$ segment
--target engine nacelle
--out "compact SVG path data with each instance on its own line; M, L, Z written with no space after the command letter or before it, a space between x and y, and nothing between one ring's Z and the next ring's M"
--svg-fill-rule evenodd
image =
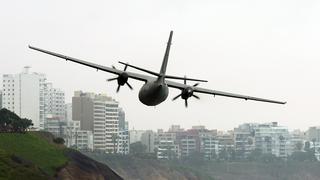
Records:
M125 72L124 72L120 74L117 79L118 85L122 86L127 83L129 77L127 73Z
M182 90L181 97L183 99L187 99L193 95L193 88L191 87L186 87L186 88Z

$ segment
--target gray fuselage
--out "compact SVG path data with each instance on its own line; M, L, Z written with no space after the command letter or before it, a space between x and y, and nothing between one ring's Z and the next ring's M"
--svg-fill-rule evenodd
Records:
M144 84L141 88L139 92L139 101L148 106L155 106L166 100L167 96L168 98L169 91L168 86L163 82L164 81L159 79L157 80L148 82Z

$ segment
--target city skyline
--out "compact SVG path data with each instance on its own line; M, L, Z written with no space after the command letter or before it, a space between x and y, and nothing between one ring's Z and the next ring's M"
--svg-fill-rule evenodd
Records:
M31 66L24 66L24 67L20 73L24 74L25 73L33 75L43 77L46 81L47 79L47 74L42 72L32 72L32 70ZM240 122L240 124L236 124L235 126L228 129L220 129L216 127L208 128L211 129L226 132L241 124L245 123L260 123L279 122L275 120L274 121L273 120L269 121L262 122L256 121L246 121ZM135 128L134 124L130 124L129 130L151 130L156 131L160 129L166 130L166 128L154 128L156 129L150 128ZM60 90L63 94L67 94L64 90L58 87L56 88L52 88L52 84L56 84L51 81L48 82L46 82L46 86L51 87L47 89L50 91L57 89L60 93ZM314 124L316 125L309 126L305 128L293 128L289 126L285 126L290 130L292 131L295 130L300 130L305 131L309 128L312 127L316 127L320 126L320 125ZM189 129L193 127L194 126L202 126L209 127L205 124L199 124L195 123L190 125L192 126L182 127L184 129ZM82 91L84 92L94 94L99 94L107 96L108 94L104 92L96 92L92 91L88 92L89 91ZM72 96L69 101L72 102L72 99L74 95L74 93L80 92L83 90L74 90ZM66 97L65 100L65 106L66 106L71 104L71 108L72 110L72 103L71 103L70 104ZM14 73L16 74L9 74L10 78L12 75L13 77L18 75L18 73ZM0 89L1 95L2 97L3 95L3 89L4 88ZM1 78L7 78L8 74L3 74L5 75ZM1 84L3 84L3 81L0 81L0 82L0 87L4 87ZM165 125L163 126L175 125L175 123L171 124ZM114 97L110 96L113 100L117 101ZM72 120L76 121L79 119L73 119ZM47 103L51 104L50 103L51 101ZM64 112L67 113L67 110ZM118 103L120 104L119 100ZM52 94L52 93L53 92L49 93ZM180 123L179 126L181 125Z
M116 2L104 1L87 2L83 1L67 1L41 2L33 0L28 2L7 1L0 8L0 19L3 25L0 31L0 37L3 42L0 46L1 62L0 75L20 72L23 66L30 65L35 72L45 72L48 78L58 87L65 91L67 102L69 102L74 90L82 90L88 92L104 92L118 100L126 111L127 119L135 129L151 129L164 128L170 124L182 124L186 127L190 127L194 124L203 124L210 128L230 129L244 122L265 122L276 121L293 129L304 129L318 125L320 114L318 108L320 104L320 86L316 83L320 75L318 70L320 55L318 51L320 38L319 31L320 4L316 2L294 1L240 2L234 0L225 2L205 1L200 2L184 1L172 1L150 2L145 0ZM184 108L183 101L167 102L155 108L142 106L137 99L138 89L143 84L130 80L134 91L124 88L116 95L116 83L107 83L106 79L113 77L108 74L39 54L27 48L28 44L34 45L107 66L115 65L119 69L123 68L117 61L123 61L157 71L160 64L165 47L167 35L170 30L175 30L175 35L168 67L168 74L186 75L193 78L204 78L210 82L201 85L207 88L287 101L286 105L282 106L217 97L202 96L200 101L190 100L188 109ZM180 92L172 90L169 95L170 100Z

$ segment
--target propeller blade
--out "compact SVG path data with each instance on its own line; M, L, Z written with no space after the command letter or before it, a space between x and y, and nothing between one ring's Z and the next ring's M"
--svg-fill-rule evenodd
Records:
M113 78L107 79L107 81L112 81L117 80L117 77Z
M119 84L116 91L118 93L120 89L121 86Z
M197 83L193 85L193 87L197 87L200 83Z
M182 95L180 94L178 95L171 100L173 101L180 97Z
M187 109L188 106L188 102L186 98L185 100L185 106Z
M197 99L200 99L200 97L196 95L191 95Z
M127 86L132 90L133 90L132 86L127 82L126 81Z
M125 72L128 66L126 65L125 65L124 70Z

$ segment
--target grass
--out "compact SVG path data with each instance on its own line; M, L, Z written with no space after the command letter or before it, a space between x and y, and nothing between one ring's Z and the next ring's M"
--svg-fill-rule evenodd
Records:
M43 173L40 169L33 165L21 164L16 162L12 160L11 155L7 154L5 151L0 149L0 180L4 180L11 179L15 180L26 179L37 180L48 179L46 174Z
M25 134L13 133L0 133L0 151L2 154L2 159L0 159L0 163L2 164L3 168L7 163L6 167L10 165L10 162L8 158L14 155L31 162L33 164L52 177L55 173L57 169L65 164L68 160L64 154L64 148L48 141L46 137L44 137L42 133L36 132L29 132ZM2 169L1 165L0 169Z

